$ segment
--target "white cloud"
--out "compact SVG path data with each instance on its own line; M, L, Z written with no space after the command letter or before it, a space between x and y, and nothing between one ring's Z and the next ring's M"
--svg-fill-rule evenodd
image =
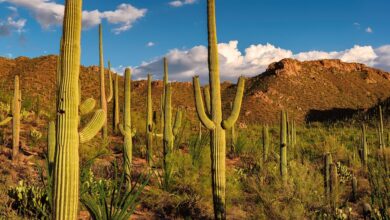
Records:
M222 80L228 80L235 81L239 75L252 76L257 75L265 71L269 64L276 62L284 58L294 58L302 61L324 59L339 59L345 62L356 62L365 64L371 66L390 70L390 45L386 45L375 49L371 46L362 46L356 45L352 48L341 51L326 52L324 51L310 51L297 53L295 54L290 50L279 48L271 44L264 44L252 45L245 49L244 55L238 48L238 41L231 41L228 43L222 43L218 44L220 61L220 71ZM170 79L180 81L189 81L195 75L199 75L204 83L208 79L207 54L207 48L201 45L185 50L173 49L163 56L167 57L169 62ZM148 62L144 62L139 66L134 68L134 79L145 78L146 74L151 73L155 74L155 79L161 79L163 67L162 58L157 58Z
M27 22L27 20L22 18L17 18L17 16L10 16L5 20L1 20L0 18L0 37L3 36L8 36L12 34L12 32L16 32L20 34L20 33L24 32L24 28Z
M145 45L148 47L152 47L155 46L155 43L153 42L149 42Z
M185 5L193 4L198 0L176 0L169 2L169 5L173 7L181 7Z
M90 28L97 25L102 22L103 19L106 19L109 23L118 25L118 27L114 28L113 31L116 35L131 28L133 23L139 19L145 16L147 9L139 9L129 4L120 4L115 11L105 11L101 12L97 10L89 11L83 11L83 28ZM25 8L30 11L35 18L43 28L49 28L56 25L62 25L62 21L64 13L64 5L55 2L51 0L1 0L0 2L7 2L16 6Z
M365 30L365 32L369 33L373 33L373 29L371 27L367 27Z

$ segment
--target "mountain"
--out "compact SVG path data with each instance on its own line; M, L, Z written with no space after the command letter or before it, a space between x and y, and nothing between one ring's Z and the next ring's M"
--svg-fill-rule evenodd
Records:
M345 113L359 109L367 109L390 97L390 77L389 73L357 63L345 63L338 60L299 61L291 59L284 59L278 62L272 63L265 72L247 80L240 122L242 126L251 123L278 123L279 111L285 109L299 122L320 120L325 121L332 118L341 116ZM13 80L15 75L20 75L23 100L26 107L35 105L38 100L40 106L54 115L55 91L55 80L57 60L55 55L33 58L19 57L15 59L0 58L0 101L6 102L13 89ZM181 107L187 110L187 114L192 121L196 116L193 97L192 82L173 82L173 92L181 95L173 95L173 106ZM82 99L93 97L99 101L99 68L95 66L81 67ZM143 118L146 106L146 81L133 81L132 88L132 108L135 113L133 117ZM229 113L230 103L234 97L236 89L236 84L224 82L222 86L223 107L225 112ZM162 87L162 81L153 81L153 94L154 110L159 112ZM120 86L120 97L123 98L123 86ZM119 85L123 85L123 80L121 76ZM111 111L111 103L108 107Z

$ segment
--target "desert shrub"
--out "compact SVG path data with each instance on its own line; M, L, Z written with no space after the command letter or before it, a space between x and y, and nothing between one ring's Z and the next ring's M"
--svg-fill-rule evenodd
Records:
M16 187L11 188L8 192L9 197L13 200L11 203L11 207L16 210L19 215L30 218L43 219L50 219L51 208L49 200L49 196L46 190L43 188L27 184L23 181L20 181Z

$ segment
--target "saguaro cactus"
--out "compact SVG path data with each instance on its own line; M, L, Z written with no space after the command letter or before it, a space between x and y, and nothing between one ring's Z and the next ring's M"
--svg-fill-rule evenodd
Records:
M47 137L48 145L48 163L49 161L50 173L54 163L55 152L56 140L56 135L55 130L56 128L55 123L56 122L52 121L50 123L49 121Z
M15 75L14 88L14 95L12 103L12 115L9 116L2 121L0 122L0 126L6 125L7 124L12 121L12 135L13 139L12 152L12 160L16 159L19 152L19 148L20 134L20 121L21 101L21 92L19 84L19 77Z
M285 184L287 181L287 116L285 112L283 111L281 112L280 131L280 174L283 181Z
M147 161L150 166L152 165L152 153L153 135L153 131L154 127L153 118L152 99L152 90L151 85L152 81L152 77L149 73L147 83L148 84L147 89L147 113L146 130L147 142L146 140L147 149L147 153L146 157Z
M364 124L362 124L362 142L361 157L362 163L365 170L367 169L368 152L367 140L366 135L366 129Z
M99 54L100 74L100 102L102 110L104 111L107 116L107 103L111 102L112 96L112 83L110 79L110 95L107 99L106 97L105 86L105 73L104 62L103 47L102 24L100 24L99 27ZM108 135L107 123L107 119L106 117L105 122L102 131L102 135L103 139L107 139Z
M266 162L268 158L269 144L270 139L269 138L269 130L268 125L264 125L263 127L262 136L263 155L262 156L263 162Z
M119 133L118 132L119 127L118 127L120 122L119 103L119 87L118 89L119 82L119 78L118 74L115 74L114 79L114 93L113 110L113 129L115 134Z
M168 60L165 56L163 60L164 65L164 69L163 84L163 91L161 99L161 128L162 132L164 128L164 109L165 109L164 105L166 92L166 88L168 84Z
M325 193L327 201L330 201L330 166L333 162L332 161L332 155L330 153L326 153L328 154L325 154L324 163L324 183Z
M338 178L337 169L336 165L332 163L330 166L330 188L331 202L330 204L332 209L334 210L337 208L338 198Z
M235 123L234 123L230 130L230 141L231 149L230 149L232 154L235 154L236 150L235 148L236 146L236 136L235 127ZM233 104L234 103L230 102L230 107L233 111Z
M211 108L210 118L204 109L200 84L199 77L194 77L193 81L196 107L198 116L205 127L210 130L211 164L212 186L214 209L215 219L226 219L225 187L226 178L225 176L226 142L225 135L226 129L230 129L239 117L244 89L245 81L243 77L239 78L237 93L234 101L233 110L230 116L226 120L222 120L222 111L220 87L220 79L218 59L218 52L216 26L215 5L215 0L207 0L208 24L208 51L209 81L211 93L211 100L210 104Z
M78 85L80 66L80 44L81 34L82 4L82 0L66 0L65 5L65 12L63 26L63 43L61 57L61 71L59 83L59 90L57 104L56 143L54 169L53 215L52 218L58 220L73 220L77 219L77 215L79 196L79 151L78 153L79 144L89 140L100 130L104 123L104 118L106 118L106 113L102 110L97 110L90 123L80 132L78 132L79 116L79 83Z
M124 137L124 146L123 151L125 167L125 172L128 183L131 188L130 176L131 178L132 156L132 138L135 134L135 131L132 131L131 124L131 70L128 68L126 68L125 73L125 90L124 111L124 124L119 126L121 132Z

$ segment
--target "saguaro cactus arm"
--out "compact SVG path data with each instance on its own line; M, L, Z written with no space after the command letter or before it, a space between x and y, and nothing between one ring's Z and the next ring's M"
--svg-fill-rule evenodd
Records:
M136 134L136 129L131 129L130 127L128 131L126 131L126 130L123 125L124 124L119 124L119 126L118 126L120 131L122 135L122 136L126 137L126 136L130 137L134 137Z
M210 116L211 113L210 94L210 87L208 86L207 85L204 89L205 104L207 112Z
M79 110L80 116L86 115L90 113L95 108L96 104L96 100L92 98L90 98L86 100L79 106Z
M104 124L106 115L104 111L100 109L101 110L97 110L94 115L90 122L85 126L79 134L80 143L85 143L92 139L92 138L96 136L96 134L100 131Z
M7 118L0 122L0 126L3 126L9 123L10 121L11 123L12 117L7 117Z
M231 114L228 119L223 121L222 123L222 127L225 129L229 129L233 127L239 116L241 107L244 90L245 84L245 79L244 77L240 77L238 83L238 87L235 98Z
M204 108L201 91L199 79L199 77L197 76L193 78L194 91L195 101L198 116L203 125L210 130L212 130L215 128L215 124L214 123L207 115Z
M173 135L176 136L179 132L180 126L181 128L182 120L182 110L178 109L176 113L174 125L173 130Z

